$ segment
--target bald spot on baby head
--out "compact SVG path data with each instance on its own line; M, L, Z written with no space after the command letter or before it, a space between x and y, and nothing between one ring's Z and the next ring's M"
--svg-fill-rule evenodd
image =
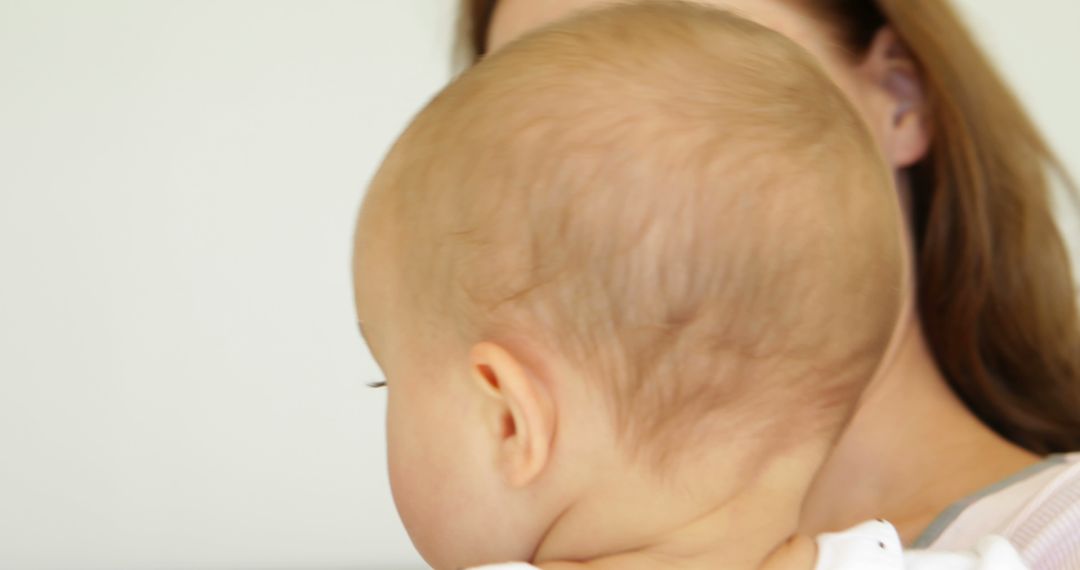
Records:
M465 73L423 110L393 149L369 190L361 220L361 235L389 245L411 309L458 333L464 343L507 338L525 339L539 353L556 354L579 367L610 399L616 423L629 448L658 458L717 435L786 441L836 433L881 360L900 312L904 279L899 210L887 170L860 118L808 54L781 35L728 13L691 4L665 2L621 6L584 14L523 37Z

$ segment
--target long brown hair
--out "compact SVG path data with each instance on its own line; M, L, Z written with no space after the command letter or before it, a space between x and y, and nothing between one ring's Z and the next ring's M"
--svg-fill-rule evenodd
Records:
M792 0L831 25L852 54L863 55L882 26L890 25L903 40L923 70L934 140L928 157L910 169L918 260L919 311L925 332L938 364L956 393L981 420L1007 438L1037 453L1080 450L1080 317L1069 259L1051 209L1050 180L1055 175L1075 197L1076 188L1022 107L946 0ZM473 62L485 52L489 23L497 0L463 0L461 31L464 61Z

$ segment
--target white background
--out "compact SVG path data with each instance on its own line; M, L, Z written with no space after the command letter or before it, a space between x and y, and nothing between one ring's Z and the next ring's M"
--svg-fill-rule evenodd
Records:
M447 78L451 0L100 2L0 1L0 568L421 568L394 513L384 472L382 432L384 394L362 386L379 375L355 332L349 273L351 225L364 186L388 145L408 119ZM1053 143L1076 172L1080 170L1079 4L1073 0L965 0L987 44L1001 59Z

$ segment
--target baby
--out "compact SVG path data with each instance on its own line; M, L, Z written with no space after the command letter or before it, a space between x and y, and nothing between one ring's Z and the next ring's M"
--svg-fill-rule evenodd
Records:
M897 534L887 522L869 522L846 533L812 538L797 536L801 502L868 382L887 359L909 295L899 204L887 169L860 118L811 57L783 36L725 12L690 4L658 2L618 6L584 14L522 38L466 73L432 101L397 142L371 186L358 221L354 267L357 311L366 340L388 378L388 449L394 499L416 547L437 570L520 560L547 570L600 569L901 568L906 562ZM1020 567L1007 542L988 545L1003 567ZM955 556L949 564L973 564L974 556ZM927 569L947 559L921 558Z

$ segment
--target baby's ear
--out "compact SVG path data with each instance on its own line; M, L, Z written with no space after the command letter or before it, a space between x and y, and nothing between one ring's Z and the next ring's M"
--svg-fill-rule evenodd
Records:
M556 419L554 403L547 385L530 370L517 355L501 345L490 342L482 342L473 346L469 354L469 364L474 387L482 398L486 428L496 447L499 466L507 483L514 487L523 487L535 480L548 464L554 439Z

